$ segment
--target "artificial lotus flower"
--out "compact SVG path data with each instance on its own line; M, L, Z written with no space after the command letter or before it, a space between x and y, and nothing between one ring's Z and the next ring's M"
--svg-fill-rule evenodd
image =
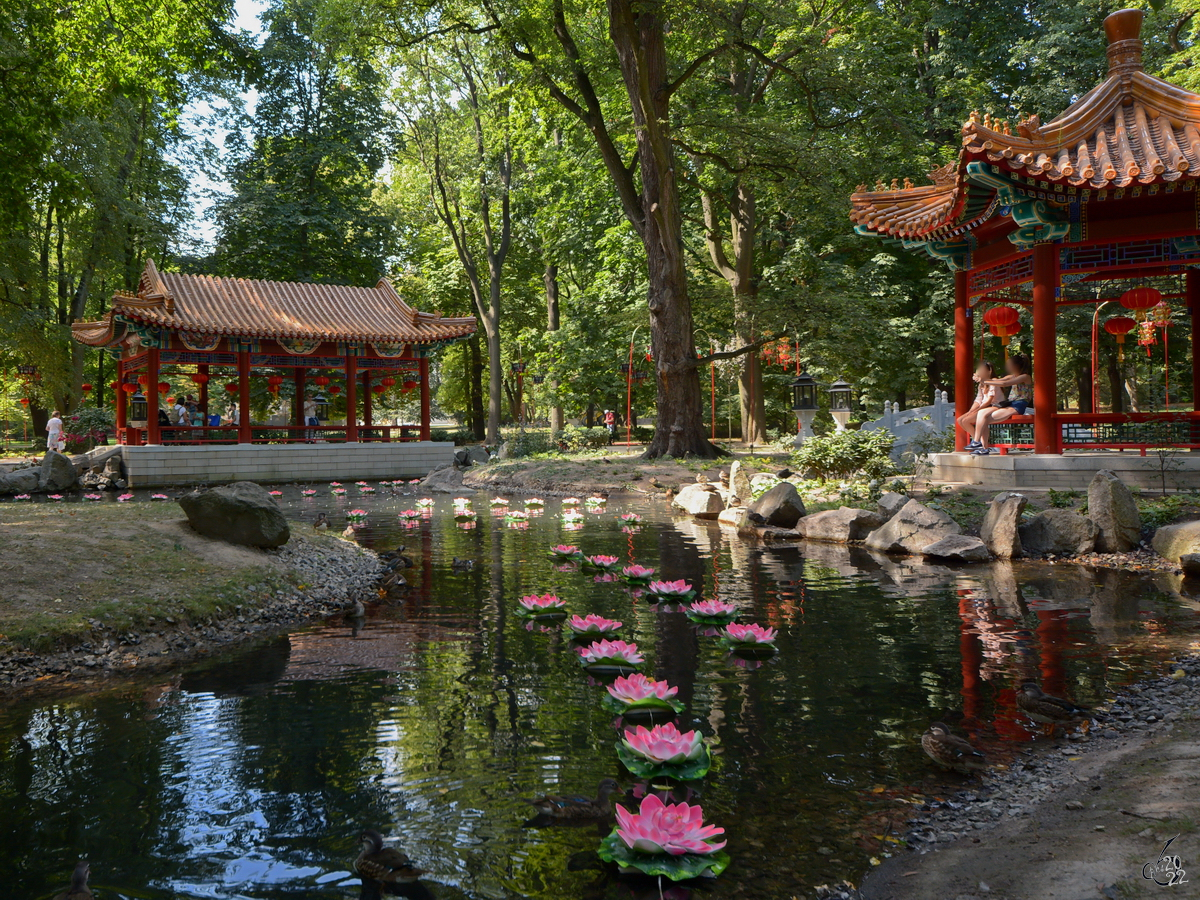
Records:
M720 619L734 617L737 613L737 607L736 603L715 599L702 600L691 603L685 611L690 617L694 616L699 618Z
M552 547L550 551L552 557L561 560L574 560L580 558L581 554L577 546L561 544Z
M655 571L653 568L633 564L622 569L622 575L627 582L638 584L649 583Z
M581 658L581 662L585 665L608 662L613 663L623 663L629 665L638 665L644 662L644 658L638 651L636 643L630 643L620 640L603 640L578 649Z
M587 635L610 634L620 629L623 623L619 621L610 619L594 614L589 614L584 617L576 615L567 620L566 625L574 633L580 635Z
M416 507L419 509L428 509L434 507L434 500L431 498L421 498L416 501Z
M630 675L618 677L607 688L608 693L615 699L628 706L656 701L661 701L661 705L669 705L670 701L678 692L678 688L670 685L665 681L650 678L639 672Z
M346 513L346 518L348 522L357 523L365 520L368 515L367 511L360 509L354 509Z
M83 495L83 499L87 501L99 501L103 499L103 495L98 493L88 493Z
M493 507L506 507L510 504L508 498L498 497L491 498L490 505Z
M655 793L644 796L637 813L630 812L620 805L616 805L617 835L630 850L643 854L681 856L686 854L705 855L716 853L726 845L725 840L710 844L709 840L725 833L723 828L703 824L703 810L699 805L677 804L664 804Z
M418 485L422 482L420 478L415 478L408 481L408 484L413 485Z
M346 489L339 487L333 489L332 493L339 496L346 494Z
M117 498L118 502L128 502L134 499L134 494L130 492L120 494Z
M565 601L552 594L548 593L543 595L528 595L520 598L519 602L524 609L533 612L542 612L551 611L565 607Z
M303 496L308 497L314 496L316 493L316 491L311 489L306 489L301 492Z
M687 581L683 580L673 581L651 581L647 587L648 592L653 599L681 602L693 596L695 591Z
M626 730L622 742L626 749L651 763L676 765L698 759L704 756L707 751L701 732L695 730L681 734L674 723L668 722L648 729L640 725L634 730Z
M643 520L642 516L636 513L631 512L620 515L620 521L627 525L634 525L641 524Z
M756 624L741 625L736 623L732 623L725 627L725 637L733 642L743 644L772 644L777 636L777 630L769 627L765 628Z
M571 507L577 507L581 504L579 498L575 497L567 497L562 500L561 504L564 508Z
M365 481L358 481L354 483L357 485L355 486L363 487L367 486L368 483Z
M545 507L545 502L543 499L534 497L536 498L528 498L526 501L526 507Z
M47 498L56 501L61 501L64 499L64 495L60 494L50 494Z
M342 483L335 481L333 481L329 483L331 488L332 487L340 487Z
M615 556L607 555L584 556L584 563L588 566L606 571L613 571L619 564L619 558Z
M282 497L282 491L274 490L273 491L269 491L269 495L273 497Z
M22 494L15 495L13 499L16 501L32 501L32 496L23 492Z
M407 509L402 511L398 514L401 519L406 520L415 520L420 518L421 513L414 509Z
M158 493L152 494L150 499L156 501L165 501L170 499L166 494ZM97 499L99 498L99 495L96 495ZM88 497L85 495L85 499Z

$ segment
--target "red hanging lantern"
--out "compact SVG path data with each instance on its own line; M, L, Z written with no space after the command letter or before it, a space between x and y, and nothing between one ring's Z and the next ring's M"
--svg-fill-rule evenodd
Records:
M380 380L379 384L386 388L390 388L396 384L396 379L391 376L386 376Z
M147 375L143 374L143 375L138 376L137 381L138 384L144 387L148 385L149 381Z
M383 393L386 389L383 384L376 384L371 387L372 392L378 395Z
M23 398L19 400L21 401L20 402L23 407L28 407L29 403L30 405L30 400L27 398Z
M330 384L330 378L324 375L320 375L312 379L313 383L319 387L323 388Z
M1019 325L1015 324L1006 325L994 324L990 324L989 328L993 336L999 337L1006 351L1010 343L1011 337L1019 333L1020 329Z
M161 382L156 386L160 394L165 394L169 391L171 387L169 383L165 382Z
M91 392L93 389L93 385L85 382L81 386L81 391L86 394Z
M268 385L277 388L284 382L282 376L276 375L272 375L267 378Z
M1108 319L1104 324L1105 331L1115 337L1118 347L1118 362L1124 362L1124 346L1126 335L1137 327L1137 323L1133 318L1121 316Z
M239 392L240 388L237 383L228 383L224 385L224 389L230 394L235 394Z
M1125 291L1120 299L1121 305L1133 312L1138 322L1142 322L1146 316L1146 311L1158 305L1163 300L1160 291L1151 287L1139 287Z
M191 376L191 379L195 384L203 386L210 380L210 375L203 373L197 373Z
M268 391L273 394L278 394L279 390L280 389L278 385L268 385Z
M130 383L126 383L121 386L122 390L126 393L132 395L138 391L138 386Z
M114 381L109 383L109 387L114 391L120 389L120 382Z
M1011 306L1001 305L997 305L986 310L983 317L986 323L991 326L1001 326L1005 327L1016 326L1019 324L1019 311Z
M337 395L341 393L342 389L341 385L332 385L329 389L330 393Z
M402 384L402 391L405 393L409 393L417 387L417 382L410 380L405 380Z
M176 398L171 396L166 398L166 402L168 406L173 406L176 402Z

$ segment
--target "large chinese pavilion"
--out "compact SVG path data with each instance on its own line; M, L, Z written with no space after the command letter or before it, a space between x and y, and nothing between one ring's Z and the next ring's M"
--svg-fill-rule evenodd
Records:
M1068 413L1060 409L1056 388L1056 313L1066 305L1088 305L1097 310L1115 300L1138 312L1139 327L1127 318L1109 329L1136 328L1135 336L1170 323L1171 305L1186 307L1194 322L1200 294L1196 265L1200 263L1200 97L1144 72L1141 10L1122 10L1103 22L1108 39L1108 78L1046 125L1035 116L1015 124L973 114L963 127L959 160L931 172L931 184L861 187L851 198L856 231L928 253L955 271L955 399L960 416L975 396L972 378L981 312L999 305L1031 313L1034 393L1033 414L992 428L999 446L1032 448L1037 454L1060 454L1066 449L1200 447L1200 417L1192 410L1128 413ZM1192 355L1192 394L1200 399L1200 359ZM1164 303L1148 320L1146 305Z

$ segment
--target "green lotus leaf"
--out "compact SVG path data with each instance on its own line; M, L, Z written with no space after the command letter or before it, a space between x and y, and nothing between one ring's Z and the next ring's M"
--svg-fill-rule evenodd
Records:
M738 614L736 611L732 613L720 615L705 615L694 612L690 610L685 610L686 617L691 621L698 624L717 626L726 625L735 620Z
M729 855L723 851L705 855L689 854L674 856L667 854L648 855L636 852L628 848L614 829L601 843L596 855L605 862L614 863L623 869L635 869L649 876L663 876L672 881L682 881L694 878L718 876L726 869L730 861Z
M606 692L601 701L602 707L606 710L618 715L622 715L636 710L670 709L677 713L682 712L685 708L685 704L675 699L665 700L657 698L649 698L630 704L624 703Z
M653 779L666 777L682 781L701 779L708 773L712 763L711 754L706 745L702 757L678 764L653 763L629 750L622 741L618 741L615 745L619 759L629 772L641 778Z

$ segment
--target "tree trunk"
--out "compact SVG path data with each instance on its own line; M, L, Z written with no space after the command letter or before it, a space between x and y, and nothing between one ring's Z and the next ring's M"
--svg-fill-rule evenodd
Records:
M491 300L489 315L483 317L483 321L488 353L489 379L487 429L487 440L489 444L499 445L502 407L504 397L500 331L499 324L499 301L500 288L499 277L490 279L489 291Z
M742 432L742 441L749 444L767 444L765 418L765 403L763 395L761 359L758 351L744 354L738 377ZM754 301L753 295L743 294L734 298L735 314L739 325L749 326L749 317L746 313L751 308ZM756 340L748 327L738 328L738 338L743 347ZM740 306L741 315L737 314Z
M1078 408L1080 413L1094 413L1092 398L1092 384L1090 363L1084 363L1076 371L1076 383L1078 394Z
M552 332L559 330L560 326L560 318L558 268L557 264L547 262L543 277L545 288L547 319L547 331ZM562 404L557 402L550 406L549 413L549 426L552 433L564 430L564 414ZM551 390L557 392L559 385L558 380L551 380Z
M1126 407L1123 394L1123 382L1116 354L1110 354L1107 361L1107 375L1109 384L1112 413L1119 413L1124 412Z
M482 441L486 440L486 420L483 401L482 377L484 368L480 348L479 338L477 336L468 342L470 357L470 376L468 382L470 405L470 417L471 427L476 440Z
M657 4L639 4L635 10L633 0L608 0L610 34L633 111L641 179L641 208L644 214L639 233L646 251L652 353L656 371L657 417L654 435L644 454L645 458L697 456L711 458L720 454L705 434L693 336L694 323L687 286L682 225L674 152L670 140L670 99L664 31Z

